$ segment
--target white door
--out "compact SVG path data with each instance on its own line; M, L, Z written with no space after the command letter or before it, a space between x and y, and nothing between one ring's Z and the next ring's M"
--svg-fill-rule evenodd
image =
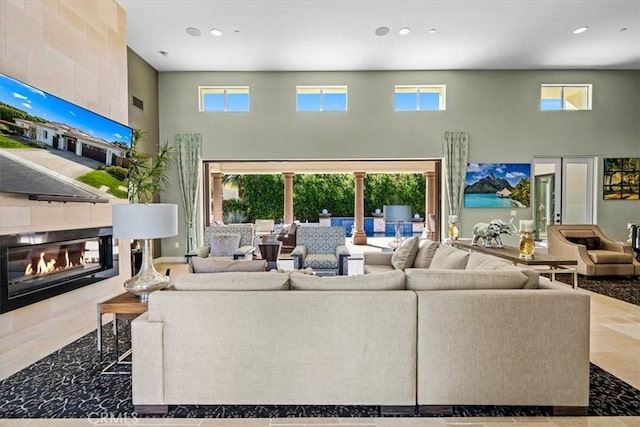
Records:
M536 240L546 241L546 226L550 224L593 224L594 212L594 157L560 157L550 158L536 157L533 161L534 180L533 199L533 215L536 226Z

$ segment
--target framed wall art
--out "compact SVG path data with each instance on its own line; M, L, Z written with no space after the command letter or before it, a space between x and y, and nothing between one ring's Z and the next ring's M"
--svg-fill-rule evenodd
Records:
M604 158L603 195L604 200L640 200L640 158Z
M527 163L468 163L467 168L464 196L464 207L469 208L512 208L516 207L525 208L530 207L531 171L531 165Z

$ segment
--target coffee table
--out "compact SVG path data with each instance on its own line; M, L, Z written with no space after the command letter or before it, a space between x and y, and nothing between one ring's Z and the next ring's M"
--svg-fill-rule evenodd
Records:
M577 288L578 281L576 268L570 266L577 266L577 260L562 258L555 256L544 254L534 254L533 259L528 259L520 258L518 248L507 246L500 248L492 247L488 248L481 245L471 245L471 239L461 239L457 240L450 240L446 242L452 246L465 250L483 253L505 259L511 262L515 265L520 264L536 270L543 268L545 272L551 273L551 280L555 282L555 275L559 273L565 273L572 274L573 278L573 289Z
M132 363L126 360L131 353L130 349L120 355L118 343L118 335L117 320L132 320L144 313L148 310L148 303L129 292L126 292L117 296L97 304L97 348L100 366L103 362L103 350L102 319L104 314L113 314L113 318L112 323L113 327L114 349L114 359L102 369L101 373L107 375L130 374L130 370L123 369L123 367Z

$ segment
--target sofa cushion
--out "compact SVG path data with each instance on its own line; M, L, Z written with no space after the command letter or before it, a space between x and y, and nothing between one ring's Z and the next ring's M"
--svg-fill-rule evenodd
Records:
M212 233L210 241L211 241L211 256L232 256L239 247L240 242L241 238L240 234L232 233Z
M518 270L499 270L495 271L483 270L449 270L427 269L409 269L405 271L407 284L407 289L419 291L428 290L460 290L464 289L469 290L508 289L520 289L525 287L528 281L528 277Z
M291 289L296 290L313 290L342 291L360 290L365 291L400 290L405 289L405 274L397 270L392 270L387 272L375 273L364 275L340 276L314 276L293 272L290 276Z
M504 268L506 266L510 266L512 265L509 261L493 256L476 252L471 252L469 256L467 264L465 268L468 270L495 270Z
M597 264L629 264L633 263L633 255L630 253L625 253L613 251L605 250L588 250L588 254L591 259Z
M199 274L183 273L177 274L172 280L172 287L176 290L199 290L222 291L266 291L289 290L289 274L271 274L268 272L222 272L220 273L203 273Z
M569 236L565 238L571 242L577 244L586 246L587 250L595 250L600 248L600 239L598 236L582 237L575 237Z
M334 254L308 254L304 259L304 267L308 267L317 270L321 270L338 269L338 257Z
M412 266L416 257L417 251L418 253L419 240L418 236L414 236L406 239L399 247L397 247L393 254L391 259L391 263L394 268L398 270L404 270L404 269Z
M469 256L469 252L464 251L442 243L436 250L430 265L430 268L435 269L465 269Z
M261 271L265 271L266 265L266 260L251 260L247 261L243 260L237 260L233 261L229 260L218 260L214 258L204 258L194 257L192 260L194 273L212 273L238 271L242 271L246 272L251 271L256 272Z
M413 268L429 268L436 250L440 244L434 241L428 240L424 240L419 243L417 254L413 263Z
M383 265L381 264L365 264L363 267L364 271L363 272L364 274L377 273L390 271L394 271L395 270L392 265L388 264Z

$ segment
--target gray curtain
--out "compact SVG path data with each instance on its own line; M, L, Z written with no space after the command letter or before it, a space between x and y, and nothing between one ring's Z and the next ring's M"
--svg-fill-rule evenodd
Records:
M459 215L463 204L464 190L467 163L469 136L468 132L448 131L443 132L443 144L442 144L444 160L444 174L450 213L452 215Z
M202 158L201 157L201 146L202 136L198 133L192 133L190 134L176 134L175 140L176 144L179 170L180 184L185 214L187 236L186 243L186 253L190 252L199 247L197 240L197 198L199 186L201 179Z

